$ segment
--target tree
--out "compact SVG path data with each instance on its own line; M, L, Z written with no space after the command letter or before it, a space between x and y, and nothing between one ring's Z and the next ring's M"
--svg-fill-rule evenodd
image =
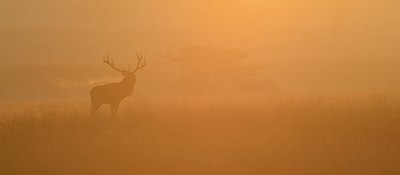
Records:
M177 48L179 52L176 56L163 56L175 62L180 66L182 73L177 85L180 89L188 92L201 93L208 93L226 91L236 91L247 92L262 91L270 89L265 81L263 82L258 78L257 67L253 65L246 64L247 57L247 53L243 52L238 49L228 49L210 46L192 45L188 45L182 48Z

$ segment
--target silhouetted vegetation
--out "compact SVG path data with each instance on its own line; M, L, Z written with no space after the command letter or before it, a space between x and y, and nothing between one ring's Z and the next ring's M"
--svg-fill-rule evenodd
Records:
M182 48L176 48L180 52L174 56L169 55L164 57L169 59L177 63L182 71L180 79L176 85L176 87L186 92L203 93L226 92L226 91L241 92L269 92L276 86L272 83L261 79L258 75L258 67L248 61L248 54L238 49L229 49L211 46L192 45L188 45Z
M105 76L105 72L95 66L63 65L14 65L16 66L2 67L0 69L0 79L2 83L0 89L0 100L15 100L20 99L22 100L31 99L66 98L87 96L89 89L96 82L92 79L98 79Z
M70 174L79 175L104 174L189 175L196 174L219 175L262 175L266 174L279 175L311 175L366 174L370 175L399 174L400 148L400 99L398 95L390 94L378 94L361 96L290 96L275 98L265 96L225 97L221 96L173 98L135 98L122 104L120 117L110 117L106 108L100 109L98 118L89 118L89 105L87 101L77 102L49 102L0 105L0 174L5 175L22 174L37 175Z

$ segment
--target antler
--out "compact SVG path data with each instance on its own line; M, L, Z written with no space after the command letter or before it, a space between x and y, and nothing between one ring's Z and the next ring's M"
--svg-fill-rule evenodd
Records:
M136 52L137 58L138 62L137 60L137 65L134 71L132 72L134 73L139 70L143 68L146 64L147 62L146 63L146 59L147 58L143 57L142 53L138 54L140 53Z
M125 74L129 73L130 69L130 66L128 70L129 71L125 70L122 66L122 69L117 68L114 64L112 57L111 59L111 63L109 58L107 54L107 57L103 57L103 62L107 64L112 68L115 70L120 72L124 75L127 75Z

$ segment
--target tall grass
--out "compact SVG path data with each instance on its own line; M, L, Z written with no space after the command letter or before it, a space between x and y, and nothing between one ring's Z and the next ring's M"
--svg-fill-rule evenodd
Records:
M43 101L0 104L0 174L175 174L318 174L400 174L400 96L395 93L378 93L365 95L336 95L268 96L233 96L184 97L130 98L121 105L120 115L116 118L110 116L108 107L103 107L95 118L89 116L89 104L85 101Z

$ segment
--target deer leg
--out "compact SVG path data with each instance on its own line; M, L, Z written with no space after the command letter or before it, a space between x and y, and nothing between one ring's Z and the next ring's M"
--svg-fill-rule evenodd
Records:
M94 116L97 110L100 108L101 104L93 103L92 102L91 115L92 116Z
M121 103L113 103L115 104L111 104L111 110L112 116L117 116L118 112L119 104Z

